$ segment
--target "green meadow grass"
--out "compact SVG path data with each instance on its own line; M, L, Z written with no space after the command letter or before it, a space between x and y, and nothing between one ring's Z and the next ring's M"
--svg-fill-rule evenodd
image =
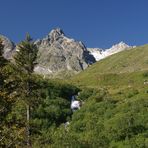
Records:
M138 47L115 54L96 63L91 66L84 71L79 74L75 76L71 79L74 82L80 82L80 84L93 85L100 85L100 83L98 82L105 83L111 79L113 79L109 81L116 81L121 80L122 83L123 81L122 79L124 78L124 82L125 81L132 78L131 77L138 79L137 77L142 77L141 75L144 71L148 71L148 45L143 45L145 46ZM131 78L126 78L129 77ZM105 82L100 82L103 81Z
M148 45L144 45L144 46L137 47L132 49L121 52L113 55L94 64L88 68L84 71L75 76L70 79L71 83L72 83L82 88L84 87L95 88L107 88L111 95L115 96L117 98L124 98L124 96L129 94L129 98L130 97L130 93L136 93L136 91L138 91L137 95L148 95L148 84L144 84L144 83L147 79L148 82Z

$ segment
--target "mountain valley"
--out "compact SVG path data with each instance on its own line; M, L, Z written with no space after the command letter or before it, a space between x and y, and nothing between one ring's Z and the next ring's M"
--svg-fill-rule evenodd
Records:
M62 30L58 28L53 30L44 38L33 42L27 37L20 45L16 45L4 36L0 36L0 74L1 78L0 83L0 134L0 147L25 147L30 144L32 148L48 147L63 148L68 147L73 148L77 147L112 148L144 148L148 147L148 88L148 45L138 46L130 46L121 41L119 44L114 45L110 48L105 50L98 48L88 48L81 42L66 37ZM72 109L71 105L73 101L79 102L79 107ZM36 51L38 48L38 54Z

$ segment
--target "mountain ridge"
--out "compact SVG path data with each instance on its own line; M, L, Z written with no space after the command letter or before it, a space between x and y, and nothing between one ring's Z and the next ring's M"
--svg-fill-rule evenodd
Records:
M79 73L79 72L84 70L92 64L111 55L119 52L124 50L133 48L133 46L126 45L123 41L118 44L113 45L112 47L108 49L94 48L87 48L83 42L75 40L75 39L67 37L63 31L63 30L59 28L55 28L50 31L44 38L35 40L34 42L37 46L39 50L38 58L37 60L38 64L35 68L34 71L39 74L50 77L52 77L60 75L60 77L64 74L66 73L71 76L72 75ZM0 35L4 42L5 47L4 50L4 57L8 59L11 59L15 53L16 48L17 50L17 45L8 39L7 37Z
M93 56L95 57L96 61L98 61L107 57L111 55L115 54L124 50L128 50L129 49L137 47L135 46L130 46L125 43L122 41L118 43L111 46L113 47L105 49L99 48L88 48L88 49Z
M83 43L67 37L64 33L60 28L58 28L51 30L51 31L46 37L41 40L36 41L35 43L37 46L39 50L40 57L38 59L38 65L35 69L35 72L45 75L46 74L53 74L57 75L57 74L62 72L63 71L70 71L76 73L85 69L91 64L95 62L95 58L91 55Z

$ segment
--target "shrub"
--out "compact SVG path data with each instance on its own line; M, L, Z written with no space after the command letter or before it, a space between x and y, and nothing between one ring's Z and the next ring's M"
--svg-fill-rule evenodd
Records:
M147 71L143 73L143 77L146 78L148 78L148 71Z

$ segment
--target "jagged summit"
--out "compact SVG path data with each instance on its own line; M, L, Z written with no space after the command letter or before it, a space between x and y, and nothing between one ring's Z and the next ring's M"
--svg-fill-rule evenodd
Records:
M117 46L115 45L122 46L130 46L128 45L123 41L120 41L120 42L112 46Z
M54 37L64 36L65 35L62 29L60 28L54 28L56 29L52 29L50 33L49 34L49 35L51 38Z
M53 42L58 40L60 38L65 36L65 35L62 29L58 28L52 30L51 31L48 36L48 37L50 40L51 45Z
M119 42L120 43L113 45L111 48L107 49L104 50L108 50L113 50L111 51L116 50L114 51L119 50L123 50L123 49L131 47L132 46L130 46L124 42L123 41Z
M45 38L44 38L35 42L39 49L39 54L38 63L39 63L35 69L36 72L44 75L61 73L63 71L71 71L75 73L76 73L87 68L90 64L95 62L95 59L90 53L82 42L78 41L77 41L66 36L62 30L63 29L57 28L52 30L51 31Z

